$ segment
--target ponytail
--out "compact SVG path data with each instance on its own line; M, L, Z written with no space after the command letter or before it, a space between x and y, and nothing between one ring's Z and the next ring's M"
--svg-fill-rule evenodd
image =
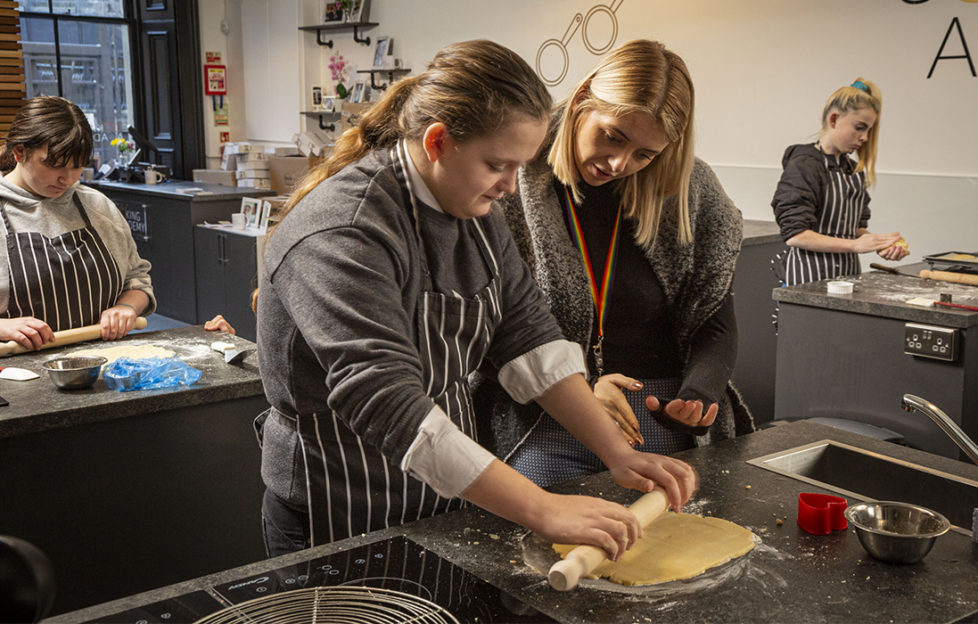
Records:
M401 139L419 139L433 122L444 123L453 139L462 142L491 134L519 115L541 120L548 118L552 101L545 85L524 60L512 50L488 40L473 40L448 45L437 53L423 73L415 77L406 77L390 85L382 98L365 112L356 126L344 132L337 141L331 156L312 168L291 195L283 211L282 220L316 186L372 151L392 147ZM252 302L254 308L257 302L257 289ZM273 229L266 238L266 244L273 234Z
M882 96L879 88L875 83L860 77L847 86L837 89L829 98L823 108L822 119L822 133L826 132L829 114L833 111L845 113L864 108L871 108L877 115L876 123L869 129L867 141L857 150L858 162L856 172L865 170L867 185L872 186L875 182L875 165L881 121Z
M384 98L365 111L361 116L358 124L342 133L329 157L316 164L300 181L290 196L283 210L282 218L307 194L326 179L334 175L350 164L354 163L373 150L392 147L402 134L400 126L400 113L420 77L408 77L393 83Z

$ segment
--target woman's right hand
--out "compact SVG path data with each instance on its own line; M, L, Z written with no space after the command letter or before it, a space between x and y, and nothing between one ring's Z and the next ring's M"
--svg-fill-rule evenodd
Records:
M53 331L47 323L34 317L19 317L10 319L0 319L0 340L8 341L12 340L27 350L38 350L45 344L54 341Z
M534 506L536 519L526 524L528 528L545 540L566 544L595 546L605 551L609 559L616 561L642 536L642 528L635 515L622 505L595 497L575 495L560 495L542 491L540 504Z
M853 251L857 253L864 253L877 251L885 249L893 245L899 240L900 236L899 232L884 234L876 234L869 232L865 232L853 241Z

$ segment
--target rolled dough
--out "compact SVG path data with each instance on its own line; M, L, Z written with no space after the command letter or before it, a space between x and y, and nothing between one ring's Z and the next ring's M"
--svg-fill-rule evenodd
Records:
M125 357L134 359L153 358L168 358L173 356L174 352L159 346L151 345L120 345L116 346L103 348L99 347L83 349L69 353L70 356L99 356L107 358L109 364L118 359Z
M643 531L643 537L634 544L617 563L607 560L592 573L591 578L607 578L613 582L625 585L649 585L690 578L749 552L755 545L752 532L732 522L718 518L668 512L658 518ZM573 549L573 545L554 544L554 550L564 558Z

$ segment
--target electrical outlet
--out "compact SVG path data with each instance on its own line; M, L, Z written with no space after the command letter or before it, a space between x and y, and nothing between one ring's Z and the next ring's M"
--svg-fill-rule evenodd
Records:
M911 355L949 361L956 361L959 340L959 330L950 328L912 323L905 323L904 352Z

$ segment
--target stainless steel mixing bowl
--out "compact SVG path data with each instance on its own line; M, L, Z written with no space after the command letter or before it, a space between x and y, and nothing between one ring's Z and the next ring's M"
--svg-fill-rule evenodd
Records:
M863 547L871 556L884 561L907 564L920 561L932 548L937 538L949 530L950 522L941 514L921 506L900 502L880 501L859 503L848 507L845 512L846 517L853 526Z
M68 356L54 358L43 363L43 368L47 370L55 386L61 389L84 389L92 386L98 378L102 366L108 361L105 357L97 356Z

